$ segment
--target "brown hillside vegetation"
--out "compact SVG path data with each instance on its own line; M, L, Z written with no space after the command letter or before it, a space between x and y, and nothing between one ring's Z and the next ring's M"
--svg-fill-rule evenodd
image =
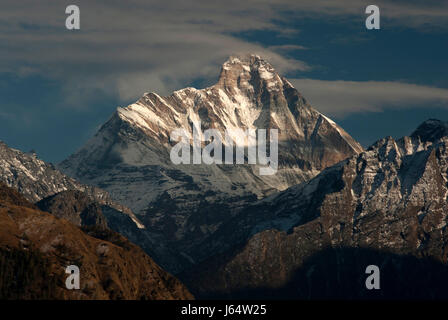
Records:
M22 202L23 198L11 188L0 185L0 299L192 299L193 297L181 282L163 270L137 246L115 232L90 227L83 230L64 219L59 219L48 213L36 210L30 203ZM68 265L77 265L80 270L80 290L68 290L65 286L66 275L65 270Z

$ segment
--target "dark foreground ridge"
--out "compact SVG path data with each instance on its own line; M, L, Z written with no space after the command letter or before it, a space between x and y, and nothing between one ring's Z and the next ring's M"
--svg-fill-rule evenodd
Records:
M198 299L218 299L293 300L429 300L448 300L448 266L431 258L418 258L408 255L402 255L361 248L329 248L316 253L307 259L301 267L294 271L292 277L283 286L275 288L264 287L240 288L230 292L193 292ZM365 283L368 276L365 271L368 265L377 265L381 271L379 290L367 290Z
M117 233L99 226L86 226L82 229L65 219L59 219L50 214L36 209L19 194L3 184L0 185L0 299L52 299L85 300L95 299L106 300L134 299L138 300L171 299L192 299L193 297L181 282L160 268L157 264L138 247ZM65 272L66 266L75 265L80 268L80 290L68 290L64 284L68 276Z

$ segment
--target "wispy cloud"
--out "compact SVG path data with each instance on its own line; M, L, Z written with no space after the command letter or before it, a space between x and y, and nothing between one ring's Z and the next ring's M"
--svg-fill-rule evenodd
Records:
M65 29L65 3L46 0L42 1L28 0L3 0L0 21L0 72L13 72L24 77L34 73L58 80L65 84L68 102L73 105L84 105L82 100L89 96L88 91L102 91L118 95L124 101L135 99L146 91L156 91L166 94L198 78L214 79L218 73L216 66L223 62L231 53L254 52L267 58L281 72L311 69L307 62L285 57L287 51L304 49L298 44L267 47L238 38L234 34L252 30L268 30L282 34L295 34L298 30L285 28L283 23L292 18L284 12L292 13L296 16L356 17L362 19L366 5L357 0L339 1L327 0L277 1L257 0L239 1L235 0L221 1L200 0L196 1L150 1L136 0L123 2L118 0L102 1L76 1L81 10L81 31L69 31ZM434 25L440 27L447 26L448 4L439 2L395 1L378 1L382 14L392 23L407 26L421 26Z
M248 30L273 30L277 28L271 21L272 13L264 6L260 9L243 6L237 1L212 3L208 1L176 1L171 4L165 1L133 1L124 3L120 1L78 1L81 12L81 31L69 31L65 29L65 8L62 3L51 1L23 1L19 5L14 1L5 1L0 19L0 72L12 72L24 76L34 73L51 77L66 84L67 103L82 106L89 95L88 90L94 92L99 90L119 95L122 100L137 99L143 92L152 91L166 94L198 78L216 78L219 71L216 66L222 63L229 55L245 52L257 53L271 60L281 72L308 69L306 62L284 57L274 50L236 38L232 33Z
M12 113L4 112L0 112L0 118L2 118L6 120L14 119L15 117L16 116Z
M284 45L281 45L269 46L268 49L281 53L294 51L299 50L307 50L308 48L304 46L300 45L288 44Z
M382 111L388 108L405 108L426 107L429 105L433 107L444 107L448 108L448 89L405 83L400 82L380 81L366 81L362 82L350 81L331 81L308 79L290 79L293 84L305 97L311 104L324 113L338 117L343 117L350 114L360 112L375 112Z

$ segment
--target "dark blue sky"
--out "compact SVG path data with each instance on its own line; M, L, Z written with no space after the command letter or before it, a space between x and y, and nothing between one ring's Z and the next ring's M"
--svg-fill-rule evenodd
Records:
M149 7L143 2L135 1L135 5L124 8L117 2L83 2L79 4L81 11L81 31L67 31L64 26L64 5L53 6L49 1L30 1L31 10L25 11L12 2L5 1L0 19L0 57L0 140L23 151L36 150L39 156L46 161L59 162L79 148L111 115L117 106L124 106L136 100L147 90L165 94L188 85L202 86L213 84L225 57L232 53L255 52L264 56L302 92L315 108L330 116L365 146L386 135L397 137L410 134L417 125L428 118L448 119L448 44L447 5L422 5L401 3L401 7L378 1L382 13L381 30L367 31L364 26L365 16L362 2L347 1L347 7L341 1L331 10L316 0L298 4L294 1L280 1L275 4L247 5L236 2L232 5L182 2L182 7L155 2Z

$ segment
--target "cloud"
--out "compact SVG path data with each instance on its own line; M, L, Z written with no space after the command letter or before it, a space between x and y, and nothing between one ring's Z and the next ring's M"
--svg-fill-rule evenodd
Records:
M3 112L0 111L0 119L3 118L4 120L8 120L15 119L15 115L13 113Z
M381 18L386 20L382 27L400 26L404 27L421 29L428 28L435 29L433 28L446 29L448 26L448 4L446 1L434 0L423 1L417 0L375 0L374 4L380 8ZM316 17L321 16L331 17L339 20L346 17L364 20L365 16L365 8L372 3L356 0L346 0L342 1L326 0L302 0L289 3L290 8L296 15ZM288 0L280 1L281 5L288 6Z
M123 101L136 100L144 91L156 91L164 95L198 79L216 79L219 71L216 67L232 54L246 52L257 53L269 60L281 73L310 69L306 62L284 56L289 50L304 49L299 45L280 45L267 48L255 43L240 39L234 34L255 30L268 30L283 35L297 34L298 30L285 27L290 21L292 12L293 17L304 16L337 18L357 16L359 20L364 18L364 5L357 0L340 1L328 0L277 1L259 0L239 1L235 0L219 1L202 0L194 1L145 1L141 0L125 1L112 0L106 1L76 1L81 11L81 31L69 31L65 29L65 3L46 0L41 1L29 0L3 0L0 21L0 72L13 72L23 77L36 74L61 81L65 85L66 103L72 106L82 107L87 99L98 91L117 96ZM432 24L438 26L446 25L448 13L448 4L437 4L431 1L420 4L415 1L400 1L392 3L378 0L378 4L382 10L382 15L394 23L409 26Z
M288 44L286 45L281 45L269 46L268 49L270 49L274 51L282 53L283 52L287 52L299 50L306 50L309 48L299 45Z
M249 30L281 30L270 21L273 15L265 6L261 8L245 6L234 0L212 4L208 1L177 1L172 3L164 1L133 1L124 3L120 1L106 1L100 2L78 1L81 13L81 31L69 31L65 29L65 8L63 4L50 1L24 1L20 6L14 1L8 1L0 19L0 72L12 72L24 77L33 74L43 75L61 81L65 84L66 104L82 108L87 100L98 91L118 96L122 101L136 100L145 91L156 91L161 94L167 94L197 79L216 79L219 72L219 66L229 55L247 52L257 53L269 59L280 72L310 69L305 62L285 57L273 50L237 38L231 33Z
M308 79L290 79L290 81L305 97L315 108L324 113L341 118L352 113L363 112L377 112L382 111L388 108L404 108L426 107L430 105L433 107L444 107L448 108L448 89L419 85L399 82L383 81L366 81L362 82L350 81L331 81Z

